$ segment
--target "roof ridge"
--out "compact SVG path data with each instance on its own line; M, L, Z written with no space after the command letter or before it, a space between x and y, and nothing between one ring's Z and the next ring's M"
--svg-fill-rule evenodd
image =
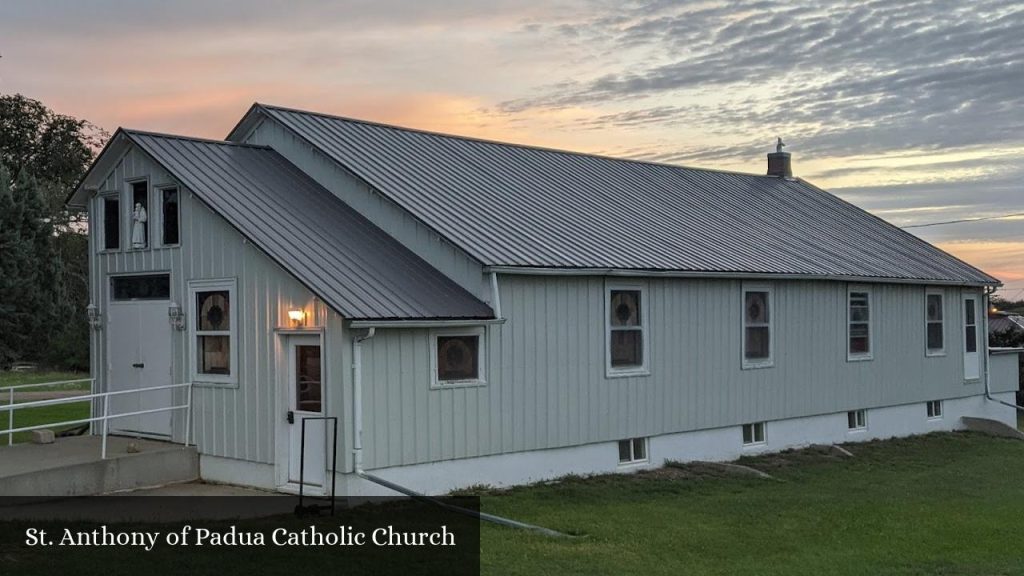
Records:
M251 148L269 150L273 150L270 146L221 140L158 132L134 129L122 128L120 130L125 133L131 135L139 135L196 142L221 145Z
M690 166L665 162L618 157L609 155L497 140L472 136L467 136L405 126L327 113L256 102L253 106L267 109L309 115L390 129L468 141L492 145L512 147L530 150L570 155L676 169L709 172L749 177L778 179L778 176L713 168Z

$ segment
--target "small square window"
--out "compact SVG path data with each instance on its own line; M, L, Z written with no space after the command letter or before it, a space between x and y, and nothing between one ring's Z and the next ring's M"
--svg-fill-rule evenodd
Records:
M634 438L618 441L619 465L647 462L647 438Z
M942 400L939 400L927 402L926 410L928 419L938 419L942 417L943 413Z
M856 410L848 412L848 426L849 430L862 430L867 428L866 420L866 410Z
M743 440L743 445L756 445L765 443L765 422L755 422L757 423L746 424L742 426Z
M485 383L484 373L483 336L484 332L481 328L460 332L444 331L433 334L433 366L432 387L443 387L455 385L476 385Z

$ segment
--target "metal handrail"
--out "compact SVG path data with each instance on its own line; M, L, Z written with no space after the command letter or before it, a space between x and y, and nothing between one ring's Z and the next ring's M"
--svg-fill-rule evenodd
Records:
M0 386L0 391L39 387L52 386L85 382L91 382L95 381L95 378L84 378L82 379L36 383L5 386Z
M0 406L0 412L8 410L9 420L9 428L1 433L8 434L8 446L13 445L13 437L15 433L56 426L62 426L95 422L102 422L101 458L106 460L109 421L120 418L176 410L186 410L186 417L184 446L189 446L191 437L191 423L193 390L192 382L127 390L88 394L70 397L18 403L13 402L13 387L5 387L10 389L10 404ZM79 402L103 398L103 416L42 424L18 428L13 428L14 411L20 409ZM109 397L130 394L134 394L178 388L188 388L187 400L186 404L115 414L109 414ZM19 386L19 388L43 386L77 381L66 381L67 382L34 384ZM90 378L78 381L95 380Z

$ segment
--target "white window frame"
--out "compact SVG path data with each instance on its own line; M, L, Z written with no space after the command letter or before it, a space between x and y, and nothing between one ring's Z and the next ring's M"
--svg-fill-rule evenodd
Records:
M746 447L762 446L767 444L767 422L763 421L746 423L741 426L741 441L743 446ZM747 442L744 440L745 430L748 426L751 427L751 442ZM756 434L758 427L760 427L761 433L761 438L759 441Z
M946 327L946 319L947 317L945 292L941 289L937 288L925 288L924 316L925 328L925 352L927 357L939 357L948 355L946 345L947 340ZM937 349L930 349L928 342L928 328L935 323L942 325L942 347ZM938 321L931 321L928 317L928 300L930 296L939 296L941 300L941 319Z
M159 202L158 214L155 218L151 217L149 221L154 221L159 225L158 230L159 242L154 244L162 248L176 248L181 246L182 236L182 230L181 221L183 190L180 185L172 183L167 183L154 187L154 194ZM178 197L177 212L178 210L178 242L173 244L164 244L164 231L165 221L163 197L165 190L176 189Z
M125 180L125 191L122 196L127 198L130 202L124 203L122 199L121 215L127 225L128 235L122 238L122 247L126 252L151 250L154 246L153 233L153 223L161 218L153 213L153 193L154 189L148 176L129 178ZM131 239L133 224L132 218L134 209L134 186L139 183L146 183L146 204L147 220L145 224L146 236L146 246L142 248L133 248ZM122 226L122 235L126 227Z
M928 420L941 420L943 417L943 400L934 400L926 402L926 416Z
M877 312L871 287L864 285L854 285L852 284L847 286L846 297L844 302L846 317L846 327L844 344L848 362L869 361L874 359L874 353L876 346L873 328ZM859 293L866 293L868 305L868 353L853 353L850 349L851 329L852 320L850 312L850 301L851 295L856 292Z
M630 459L626 460L618 459L618 465L621 467L638 465L639 464L645 464L650 462L650 451L649 438L645 437L638 437L620 440L615 447L619 450L623 442L627 442L629 446ZM643 458L637 458L635 448L637 442L642 443L644 454Z
M476 327L441 329L434 329L429 332L430 344L430 364L431 380L430 389L437 390L483 386L487 385L487 365L486 361L487 331L483 326ZM452 337L455 336L476 336L478 340L478 378L474 379L454 380L439 380L438 375L437 346L439 337Z
M776 315L773 286L765 283L743 283L741 291L740 305L741 335L741 361L743 369L751 369L768 368L774 366L774 358L775 336L774 325ZM769 349L767 358L759 359L748 359L746 355L746 330L748 326L746 320L746 295L750 292L763 292L767 293L768 320L767 324L755 324L750 327L758 327L767 326L769 337Z
M852 410L847 413L848 421L848 432L859 432L866 431L868 427L867 411L863 409L859 409L857 410ZM851 415L854 421L854 426L849 426Z
M115 253L121 251L124 245L124 221L118 221L118 237L119 240L117 248L106 248L106 204L107 200L114 200L118 202L118 207L117 212L120 220L123 216L123 200L116 191L104 191L97 195L98 204L96 217L98 243L97 244L97 252L102 253Z
M606 282L603 308L605 332L605 351L606 377L611 378L642 376L650 375L649 365L650 349L649 308L647 284L640 282ZM620 291L638 291L640 295L640 328L642 343L642 361L640 366L618 367L612 367L611 338L613 329L611 323L611 292Z
M187 320L189 337L190 365L190 372L193 384L207 384L237 387L239 380L239 351L240 341L238 328L240 305L237 288L237 279L233 278L223 279L193 280L188 283L188 304L187 309L190 316ZM196 293L210 291L227 291L229 295L229 323L230 355L229 353L230 375L204 374L199 373L198 362L199 355L198 344L198 324L199 312L197 308Z

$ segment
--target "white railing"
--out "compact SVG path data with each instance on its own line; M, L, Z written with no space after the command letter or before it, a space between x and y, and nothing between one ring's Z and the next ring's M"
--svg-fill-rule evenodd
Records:
M0 392L6 390L8 394L8 404L0 406L0 412L8 411L8 429L0 432L8 435L8 444L12 446L14 433L59 426L64 426L97 422L101 422L102 437L101 448L101 458L106 460L107 448L107 438L109 431L109 421L132 416L178 410L185 410L185 427L184 446L189 446L191 438L191 409L193 392L191 383L174 384L128 390L86 394L52 399L18 403L14 403L14 390L83 382L94 382L94 378L86 379L2 387ZM14 429L14 410L97 400L102 399L102 415L88 418L41 424ZM161 390L171 390L187 388L187 398L185 404L114 414L110 414L110 397L131 394L139 394Z

